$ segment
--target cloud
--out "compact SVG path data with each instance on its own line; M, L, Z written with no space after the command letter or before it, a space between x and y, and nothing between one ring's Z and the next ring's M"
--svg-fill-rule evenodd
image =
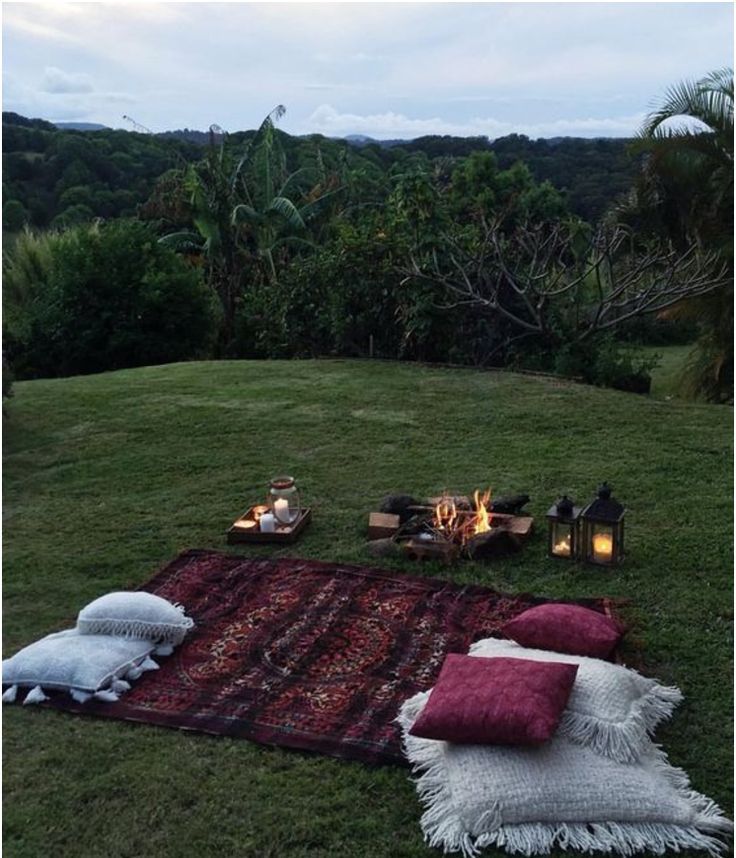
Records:
M47 66L44 71L44 77L40 89L45 92L57 94L66 93L87 93L93 91L93 86L91 80L88 75L77 73L68 73L54 66Z
M129 93L113 91L95 91L87 75L69 75L55 67L47 67L39 85L30 85L22 81L12 74L6 74L4 79L3 108L31 117L41 117L51 121L80 120L98 116L108 108L112 110L112 106L135 104L139 100Z
M530 137L579 136L631 136L641 124L644 113L618 117L559 119L547 122L531 123L510 122L489 117L477 117L464 122L452 122L439 117L425 118L412 118L400 113L390 112L364 115L353 113L341 113L329 104L321 104L309 117L306 124L311 131L317 131L327 136L341 136L358 133L382 139L440 134L459 136L486 136L492 139L514 133L521 133Z

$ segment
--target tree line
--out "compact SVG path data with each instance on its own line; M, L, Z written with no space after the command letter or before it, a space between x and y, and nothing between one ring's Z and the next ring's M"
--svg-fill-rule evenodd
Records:
M672 88L632 144L584 140L592 176L608 176L582 206L570 188L584 188L589 177L584 157L576 170L569 158L580 141L531 141L517 136L492 143L432 137L388 146L285 135L277 126L284 108L276 107L257 130L228 135L213 125L206 146L122 132L76 133L41 156L61 178L81 160L75 155L59 173L59 157L84 147L86 168L105 161L103 149L117 139L132 141L141 160L160 148L168 158L128 218L75 226L48 221L67 230L25 235L5 264L11 299L6 306L8 355L22 375L84 372L186 356L263 357L378 354L386 357L546 369L628 389L646 389L647 364L633 355L626 339L699 335L691 372L694 387L715 402L732 398L732 323L733 84L730 69ZM151 349L65 349L64 337L78 335L85 288L92 297L101 289L100 275L81 264L87 241L91 258L102 259L98 248L107 241L120 245L115 268L144 284L119 303L108 289L105 300L121 308L133 340L136 315L147 336L177 340L162 308L187 296L195 314L171 312L193 334L172 358ZM120 318L111 312L83 319L82 327L98 345L115 332ZM63 132L16 123L17 135L43 135L13 145L40 146ZM702 128L671 127L670 119L696 116ZM49 330L55 333L57 350L49 349ZM86 279L74 275L75 264L89 273ZM44 295L53 295L52 310L44 309ZM96 162L88 147L102 146ZM52 315L66 306L66 319Z

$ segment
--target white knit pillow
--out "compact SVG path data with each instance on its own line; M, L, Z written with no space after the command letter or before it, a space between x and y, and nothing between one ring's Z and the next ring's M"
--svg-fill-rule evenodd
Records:
M733 825L710 799L692 790L684 772L669 765L664 753L651 742L637 763L624 765L557 735L541 746L461 745L413 737L408 733L430 695L423 691L404 703L398 721L402 725L405 751L419 776L417 783L418 794L427 808L420 821L428 845L474 857L483 846L503 847L507 852L528 855L550 852L554 848L621 853L626 856L646 850L660 854L667 850L705 850L715 856L725 848L719 837L733 830Z
M19 687L31 687L32 691L26 696L24 703L34 703L46 699L42 689L68 690L79 703L93 697L110 702L118 699L118 695L130 688L129 679L137 679L144 671L158 669L158 664L149 657L155 646L151 641L96 635L81 635L76 628L49 635L23 649L2 663L2 684L12 686L3 693L3 702L14 702Z
M523 647L512 641L490 638L476 642L469 650L469 655L484 657L511 657L542 661L571 663L579 665L577 676L558 730L560 734L599 753L621 762L634 762L649 745L648 737L662 720L670 717L675 707L683 699L679 689L660 685L656 680L644 677L632 669L597 659Z
M146 639L178 645L182 642L186 634L194 625L194 621L184 615L184 608L180 605L174 605L161 597L145 592L112 592L95 600L81 610L78 616L77 627L81 634L104 634Z

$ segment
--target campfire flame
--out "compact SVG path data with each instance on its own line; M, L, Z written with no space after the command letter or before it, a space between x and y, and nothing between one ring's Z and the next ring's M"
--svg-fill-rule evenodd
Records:
M479 490L475 490L474 496L475 506L475 520L473 523L473 533L478 534L485 533L491 530L490 516L487 508L491 497L491 489L488 488L481 497Z
M458 510L455 498L444 494L436 504L433 511L432 527L450 541L459 541L464 544L468 539L476 535L486 533L492 529L491 516L488 510L491 497L491 488L482 493L477 489L474 494L474 509L462 508Z

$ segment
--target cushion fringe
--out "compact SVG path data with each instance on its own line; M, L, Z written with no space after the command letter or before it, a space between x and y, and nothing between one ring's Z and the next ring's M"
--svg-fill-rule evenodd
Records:
M78 619L77 626L81 634L98 634L159 641L177 645L182 643L187 633L194 625L194 620L183 615L179 623L153 623L123 619Z
M720 855L726 847L723 842L698 830L695 826L685 827L660 823L609 823L582 824L578 823L506 825L477 837L474 842L474 852L462 852L469 858L480 849L490 846L502 847L511 854L519 853L528 856L536 854L548 854L556 847L590 853L597 852L615 852L627 856L644 851L650 851L661 855L667 850L680 851L684 849L703 850L714 856Z
M636 763L648 745L647 737L653 734L658 724L672 716L675 708L684 697L678 688L662 686L655 684L643 697L632 706L632 710L624 723L606 721L566 709L562 716L560 723L560 733L572 741L589 747L595 752L624 763Z
M401 727L405 752L415 774L418 796L427 809L421 817L421 827L429 846L442 848L444 852L461 852L464 858L474 858L487 846L503 847L508 852L526 855L547 854L555 847L586 852L617 852L626 857L645 850L660 854L669 849L679 851L685 849L701 850L718 857L726 848L726 843L711 834L733 833L733 824L711 799L691 789L688 777L682 769L669 765L664 750L654 745L654 765L669 781L693 810L693 824L687 827L662 823L530 823L502 826L500 810L495 804L479 820L477 828L490 826L493 830L474 836L466 830L454 802L444 763L444 742L424 740L410 735L409 730L429 697L429 692L420 692L405 702L396 720Z

